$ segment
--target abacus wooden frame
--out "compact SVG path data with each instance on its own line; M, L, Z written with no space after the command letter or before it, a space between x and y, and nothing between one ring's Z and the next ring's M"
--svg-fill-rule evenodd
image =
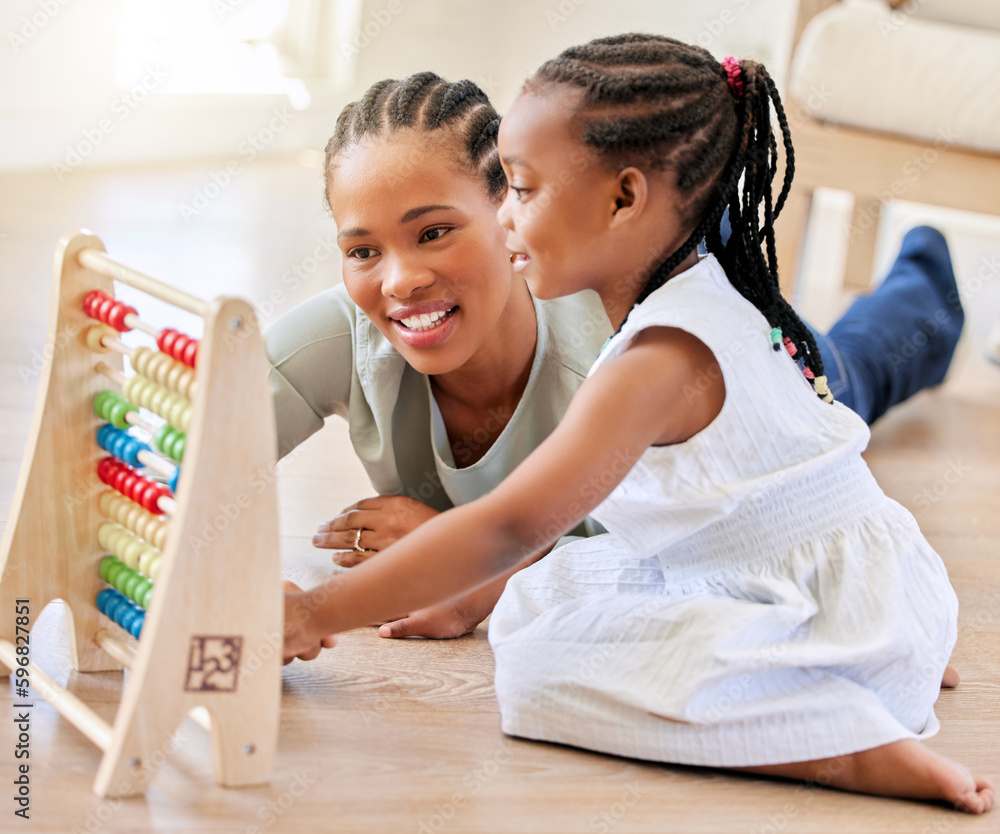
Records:
M283 606L275 481L276 435L263 346L252 307L243 300L221 296L209 303L111 261L101 240L86 230L65 235L57 244L46 356L25 455L0 555L0 674L10 674L16 664L14 600L30 599L29 628L50 600L64 600L72 667L80 672L131 668L113 725L34 665L29 666L31 685L104 752L93 787L98 797L141 794L171 747L171 736L188 713L209 727L216 780L226 787L267 782L276 750L280 703ZM97 569L103 554L96 534L104 519L98 506L97 461L104 455L93 438L101 422L92 409L93 398L108 382L92 370L96 357L85 344L86 330L96 322L81 311L82 298L93 288L113 293L114 279L205 318L196 374L198 387L170 532L140 640L136 641L97 611L94 597L103 586ZM122 357L112 352L100 358L121 369Z

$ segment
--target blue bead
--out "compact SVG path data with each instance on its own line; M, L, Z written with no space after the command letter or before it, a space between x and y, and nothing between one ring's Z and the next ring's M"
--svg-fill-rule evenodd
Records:
M177 485L180 474L180 467L178 466L170 480L168 485L171 491L172 492L176 493L177 489Z
M134 607L130 607L123 610L121 617L117 619L118 624L125 630L131 632L131 627L139 612Z
M132 624L130 632L134 638L139 639L144 622L145 613L143 613L136 617Z
M115 591L110 588L105 588L98 593L96 601L99 611L104 614L107 614L107 606L110 600L114 598Z
M108 617L118 623L121 615L121 611L126 601L124 597L119 592L115 591L113 596L108 603L105 612Z

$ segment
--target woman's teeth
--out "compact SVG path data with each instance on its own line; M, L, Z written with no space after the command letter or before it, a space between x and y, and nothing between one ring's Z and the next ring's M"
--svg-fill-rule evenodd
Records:
M450 310L442 311L405 318L400 319L400 322L409 329L416 331L421 331L430 329L435 326L444 318L454 310L452 307Z

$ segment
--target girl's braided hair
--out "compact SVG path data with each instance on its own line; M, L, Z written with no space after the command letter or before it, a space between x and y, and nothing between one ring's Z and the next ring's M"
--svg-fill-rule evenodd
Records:
M334 132L326 147L324 171L327 187L332 176L338 154L368 137L386 136L404 128L412 128L423 131L449 130L460 147L462 160L474 174L480 177L490 198L495 201L503 199L507 183L500 165L497 144L499 117L485 93L472 81L449 82L430 72L421 72L400 80L383 80L372 85L359 100L348 104L339 115ZM414 168L420 163L415 158ZM422 155L427 151L422 149L418 153Z
M675 174L677 189L685 201L681 215L696 226L686 241L657 267L635 302L640 304L705 240L708 250L717 257L731 282L769 321L775 350L782 344L803 363L803 373L812 380L817 393L832 402L823 373L822 359L811 333L781 294L778 281L774 222L788 195L794 171L794 156L787 119L774 83L762 65L751 61L718 63L706 50L657 35L628 34L598 39L568 50L541 66L528 83L529 90L555 83L573 85L584 92L573 119L582 139L604 163L616 169L634 164ZM772 182L777 172L778 149L770 118L772 102L780 129L786 160L780 193L773 199ZM728 207L732 234L724 246L721 238L720 222Z

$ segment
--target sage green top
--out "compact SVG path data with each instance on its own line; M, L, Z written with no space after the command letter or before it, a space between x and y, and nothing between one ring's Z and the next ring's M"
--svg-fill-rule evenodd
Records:
M284 455L323 426L325 418L335 413L348 421L350 439L377 493L407 495L441 511L485 495L519 465L555 428L612 330L596 293L588 292L549 301L534 300L538 337L529 379L521 399L505 428L485 455L471 465L459 468L456 464L442 418L431 393L428 378L412 368L350 298L341 284L312 298L283 315L268 330L264 339L271 366L269 377L276 407L279 455Z

